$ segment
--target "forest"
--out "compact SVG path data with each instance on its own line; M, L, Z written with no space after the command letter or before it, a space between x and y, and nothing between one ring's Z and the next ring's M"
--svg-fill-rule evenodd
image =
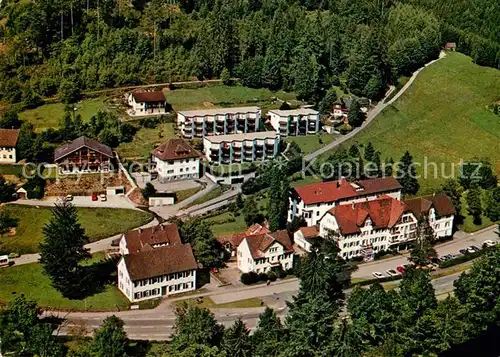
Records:
M500 60L500 4L494 1L482 0L450 2L429 0L201 0L14 0L3 1L0 6L0 99L7 103L20 103L24 107L38 106L44 97L59 95L63 102L75 101L82 92L127 85L169 82L179 80L214 78L228 75L239 78L242 85L294 91L299 99L318 103L333 85L357 95L378 99L399 76L407 75L439 54L440 49L447 42L457 42L457 50L471 56L476 63L497 68Z

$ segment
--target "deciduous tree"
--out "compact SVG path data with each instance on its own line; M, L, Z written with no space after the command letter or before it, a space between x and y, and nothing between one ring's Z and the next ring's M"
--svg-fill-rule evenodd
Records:
M89 348L91 357L121 357L125 356L125 352L128 342L127 334L124 329L124 322L119 318L113 315L106 318L98 329L95 330L93 340Z

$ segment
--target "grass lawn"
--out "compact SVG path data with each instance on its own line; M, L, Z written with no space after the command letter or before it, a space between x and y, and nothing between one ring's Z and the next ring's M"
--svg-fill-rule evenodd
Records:
M147 160L150 156L152 150L160 144L175 136L174 131L174 123L165 123L159 125L155 128L141 128L135 135L131 143L121 143L116 150L121 157L124 157L130 160Z
M309 154L330 143L335 139L336 135L334 134L329 134L325 132L320 132L319 134L315 135L300 136L294 137L290 137L286 138L286 142L296 142L304 154Z
M184 110L205 109L213 107L251 106L255 105L265 109L277 108L280 104L272 104L270 98L277 97L283 100L290 100L295 99L295 94L282 91L274 92L267 89L253 89L237 85L233 86L215 85L211 85L193 89L186 89L182 88L171 91L166 91L165 94L167 102L172 105L173 109L177 111Z
M6 210L14 217L19 218L19 224L16 230L15 236L6 236L1 238L0 251L9 252L13 252L21 254L34 253L39 252L38 245L43 239L42 228L49 221L51 214L49 207L37 207L10 204L6 206ZM112 236L129 230L144 224L151 220L151 214L140 211L125 209L99 208L78 208L80 220L91 242Z
M212 231L215 236L220 236L229 234L242 232L246 230L247 228L243 215L235 216L233 212L225 212L221 214L213 217L211 217L206 219L207 222L212 223L211 227ZM217 223L219 222L225 222L223 223Z
M192 206L204 203L216 198L222 195L222 187L218 186L205 195L196 199L188 205L183 208L193 207Z
M202 187L195 187L197 188L192 188L179 191L176 191L175 193L175 197L176 203L180 202L192 196L198 192L202 190Z
M310 184L314 183L321 182L321 180L319 177L311 176L305 176L303 179L302 177L298 180L293 181L290 183L292 187L296 187Z
M472 63L471 58L459 53L448 53L447 57L424 69L406 92L396 102L377 117L368 128L361 132L354 138L343 145L346 149L354 142L366 144L370 140L382 154L382 159L390 155L397 161L407 149L417 162L423 163L424 157L430 162L437 162L440 173L434 178L435 170L429 166L428 177L419 179L421 186L420 194L431 193L443 183L441 164L445 165L445 174L449 176L452 163L457 163L462 159L466 161L476 157L487 157L494 166L496 173L500 173L500 117L495 115L487 109L488 105L498 100L500 93L500 71L492 68L478 66ZM423 165L416 170L422 175Z
M227 303L217 304L208 296L204 296L199 303L196 298L175 301L173 305L180 306L184 303L186 303L190 306L196 306L200 308L210 308L208 309L215 308L254 308L261 307L262 300L258 298L252 298L231 302Z
M466 200L466 193L462 194L461 207L461 213L465 218L461 228L464 232L471 233L482 229L490 226L494 224L489 218L483 215L481 217L481 224L477 225L473 223L473 216L469 215L467 210L468 206ZM483 206L483 210L485 206L485 192L483 192L482 196Z
M20 165L0 164L0 174L5 175L22 175L23 171L23 165Z
M58 127L60 122L64 116L64 104L60 103L49 103L51 104L46 104L34 109L25 110L19 114L20 119L32 123L35 127L35 131L42 131L49 128ZM74 105L78 109L74 112L81 115L83 121L87 121L100 110L106 110L106 107L103 101L103 98L91 98L89 99L85 99Z
M71 300L64 298L51 286L49 278L44 275L40 264L36 263L22 265L0 269L0 304L5 304L14 298L16 294L23 294L27 297L36 301L40 307L48 309L61 310L92 310L97 311L110 310L114 310L118 307L121 309L127 309L129 304L127 299L123 296L115 286L106 286L106 290L101 293L91 296L84 300ZM102 259L102 255L97 257Z

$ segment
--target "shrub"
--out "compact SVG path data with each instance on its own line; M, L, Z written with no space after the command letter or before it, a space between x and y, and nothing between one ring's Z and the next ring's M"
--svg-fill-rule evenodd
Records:
M348 124L344 123L346 124L341 125L338 129L341 134L344 135L350 132L351 130L352 132L352 127Z
M241 274L240 279L241 282L246 285L250 285L255 283L259 281L259 275L253 272L249 272L251 273L245 273Z
M267 275L268 279L271 281L276 281L278 277L276 273L275 272L271 270Z
M258 281L267 281L269 279L268 274L264 273L260 273L259 275L258 273Z

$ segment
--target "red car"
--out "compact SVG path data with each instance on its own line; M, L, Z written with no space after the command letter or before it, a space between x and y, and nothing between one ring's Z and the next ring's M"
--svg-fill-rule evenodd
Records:
M92 201L97 201L98 200L98 196L96 194L92 194L91 199L92 197Z
M402 266L398 266L396 269L399 273L404 274L405 272L405 268Z

